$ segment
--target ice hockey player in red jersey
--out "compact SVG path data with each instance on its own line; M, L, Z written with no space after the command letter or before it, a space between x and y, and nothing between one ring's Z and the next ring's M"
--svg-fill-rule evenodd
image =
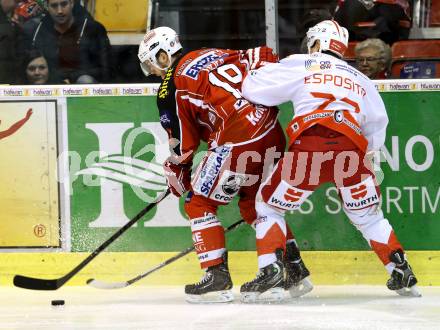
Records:
M296 210L322 183L331 182L338 188L343 204L343 210L353 224L362 234L392 277L387 281L387 287L402 295L419 295L416 286L417 281L407 261L402 247L380 207L380 190L375 178L369 158L383 146L388 122L387 114L382 100L373 83L364 75L341 59L348 45L348 31L334 21L328 20L319 23L307 31L307 43L309 54L292 55L276 63L271 63L259 69L250 71L242 83L242 94L253 103L273 106L289 101L293 103L295 114L287 129L289 139L288 150L260 189L256 205L258 215L256 229L259 233L259 219L264 219L264 226L278 223L283 233L285 224L284 216L285 210ZM272 277L273 270L279 262L276 249L282 249L284 243L280 241L271 245L274 249L270 264L260 270L260 276L240 287L243 294L253 294Z
M158 27L148 32L140 45L138 55L144 74L160 76L162 81L157 94L157 102L162 126L168 132L171 155L164 165L169 187L174 195L181 196L184 192L189 191L185 204L185 210L190 220L194 246L202 269L206 269L204 276L200 282L185 286L186 299L190 302L225 302L233 300L231 278L228 269L224 230L217 216L217 206L228 204L235 196L239 196L240 214L247 223L254 224L256 218L255 197L263 175L269 173L269 169L285 150L285 136L277 120L278 110L274 107L256 106L243 98L240 90L243 77L247 71L277 60L271 49L265 46L242 51L208 48L188 52L184 54L176 32L168 27ZM309 272L303 263L291 231L285 225L283 233L277 229L268 232L266 236L257 236L257 252L260 260L265 260L268 250L263 241L283 243L285 248L287 234L286 277L284 279L284 264L280 265L275 285L281 296L284 292L284 285L293 296L305 294L313 288L308 278ZM197 168L191 181L191 173L193 157L201 141L208 142L208 152Z

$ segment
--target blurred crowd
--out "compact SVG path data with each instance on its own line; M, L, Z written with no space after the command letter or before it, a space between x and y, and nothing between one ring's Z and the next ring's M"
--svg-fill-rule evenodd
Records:
M116 71L125 69L112 64L116 56L112 50L106 28L91 15L81 4L80 0L0 0L0 84L67 84L125 82L136 82L122 80ZM305 52L304 35L308 28L325 19L334 19L349 30L352 57L347 60L372 79L385 79L391 77L392 45L397 42L408 39L412 21L413 0L334 0L325 5L318 1L314 8L313 1L306 1L308 7L302 11L301 17L297 17L294 29L298 40L303 41L294 52ZM286 25L280 12L280 34L292 33L291 26ZM134 64L128 69L132 72L141 70ZM133 64L137 61L134 52L130 52ZM283 57L283 46L279 54ZM135 75L127 74L135 79ZM192 23L188 20L187 25Z
M0 0L0 84L56 84L105 83L111 81L111 68L110 64L111 46L105 27L94 19L78 1L72 0Z
M323 9L319 8L309 10L305 15L303 21L305 30L324 19L334 19L342 26L348 28L350 44L353 48L354 58L349 58L350 62L371 79L385 79L390 77L390 73L392 58L392 54L391 47L395 42L408 39L411 26L411 17L412 1L402 0L338 0L335 7ZM305 45L305 40L303 40L301 52L306 52Z

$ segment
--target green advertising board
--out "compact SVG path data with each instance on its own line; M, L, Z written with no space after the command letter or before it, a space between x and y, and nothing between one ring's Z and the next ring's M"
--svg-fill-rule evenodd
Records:
M145 178L149 169L159 170L161 164L169 154L166 132L161 129L154 96L86 97L67 98L69 163L71 183L70 209L71 219L72 251L89 251L94 249L139 211L158 194L166 189L165 181L149 183ZM381 164L384 176L381 186L383 199L382 208L405 248L415 250L440 250L440 180L439 176L440 122L437 107L440 102L440 94L435 92L388 92L382 94L390 118L383 158ZM287 215L288 222L294 231L302 250L368 250L368 245L348 220L341 209L336 189L331 186L323 186L313 194L300 210ZM182 207L183 201L170 196L109 247L113 251L179 251L191 245L191 233ZM227 244L230 250L255 250L255 233L249 226L243 226L228 235ZM224 225L229 225L240 218L235 200L230 206L221 207L218 214ZM292 115L291 105L282 105L280 120L285 128Z

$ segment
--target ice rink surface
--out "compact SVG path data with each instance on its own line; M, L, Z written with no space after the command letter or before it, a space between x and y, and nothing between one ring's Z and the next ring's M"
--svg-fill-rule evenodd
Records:
M381 329L440 329L440 287L419 287L424 297L418 298L401 297L381 286L317 286L308 296L278 304L261 304L247 305L239 302L239 288L234 289L236 301L228 304L192 305L184 302L183 287L162 287L134 286L115 290L101 290L88 287L63 287L56 291L32 291L8 287L0 287L0 329L141 329L195 329L199 330L234 329L246 330L255 329L366 329L370 330ZM53 307L50 301L55 299L62 299L66 302L65 306Z

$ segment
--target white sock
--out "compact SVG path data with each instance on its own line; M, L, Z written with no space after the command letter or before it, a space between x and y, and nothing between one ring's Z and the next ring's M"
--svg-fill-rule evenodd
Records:
M258 265L259 269L261 269L277 261L277 258L275 253L268 253L270 254L265 254L258 256Z

